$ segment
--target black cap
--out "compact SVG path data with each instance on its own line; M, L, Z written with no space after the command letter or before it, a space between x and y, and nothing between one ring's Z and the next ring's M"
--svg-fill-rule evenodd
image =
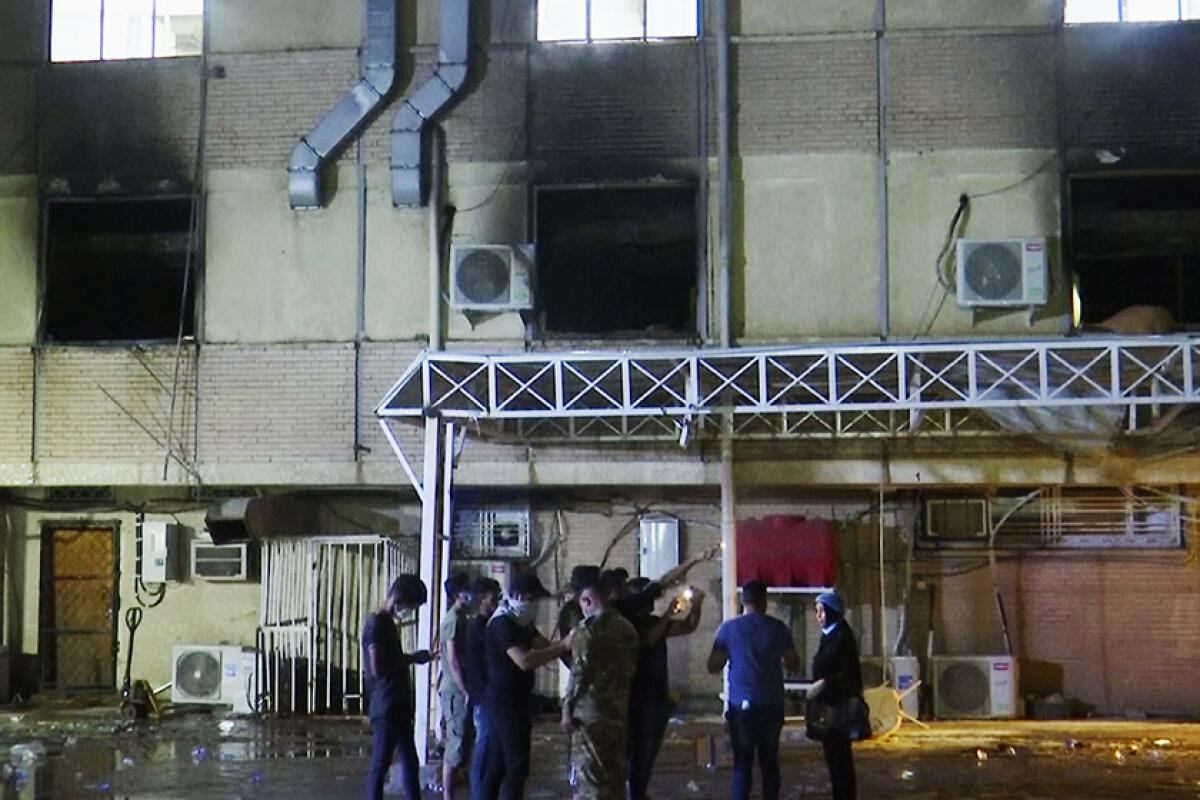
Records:
M396 598L403 605L414 607L424 604L428 598L427 588L423 581L416 575L409 573L405 573L396 578L390 586L389 595Z
M550 593L541 582L536 574L530 573L516 575L511 579L508 590L510 595L520 594L530 599L549 597Z
M595 583L598 579L601 572L600 567L595 565L577 565L572 570L570 580L570 586L572 590L577 593L582 591L583 587Z

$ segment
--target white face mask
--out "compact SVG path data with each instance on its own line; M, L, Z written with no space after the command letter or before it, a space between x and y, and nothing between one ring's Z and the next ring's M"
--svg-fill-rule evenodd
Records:
M533 603L527 601L510 598L507 602L512 615L518 624L526 626L532 623L534 619L536 609Z

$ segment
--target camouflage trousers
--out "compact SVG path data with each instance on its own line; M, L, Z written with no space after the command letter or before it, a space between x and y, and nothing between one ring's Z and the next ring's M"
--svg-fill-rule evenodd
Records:
M572 786L577 796L590 800L623 800L626 796L625 780L626 736L626 725L624 721L601 720L584 724L571 735L571 746Z

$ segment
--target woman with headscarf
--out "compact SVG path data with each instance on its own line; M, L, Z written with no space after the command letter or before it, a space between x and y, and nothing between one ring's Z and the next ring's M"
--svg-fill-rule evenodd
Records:
M814 683L809 692L809 697L838 708L844 708L850 698L861 698L863 686L858 647L852 630L844 617L844 602L835 590L818 594L814 606L815 616L821 631L819 648L813 659L812 672ZM854 800L856 796L856 779L849 732L836 726L821 738L832 785L832 800Z

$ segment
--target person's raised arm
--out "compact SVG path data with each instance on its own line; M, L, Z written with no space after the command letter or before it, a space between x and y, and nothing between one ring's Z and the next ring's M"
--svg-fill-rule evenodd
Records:
M721 550L719 545L708 549L699 556L692 558L669 570L658 579L658 583L665 589L684 580L690 570L702 562L710 560Z
M680 620L672 620L666 633L666 637L675 637L689 635L698 629L701 617L703 600L705 595L702 590L693 588L692 604L687 616Z

